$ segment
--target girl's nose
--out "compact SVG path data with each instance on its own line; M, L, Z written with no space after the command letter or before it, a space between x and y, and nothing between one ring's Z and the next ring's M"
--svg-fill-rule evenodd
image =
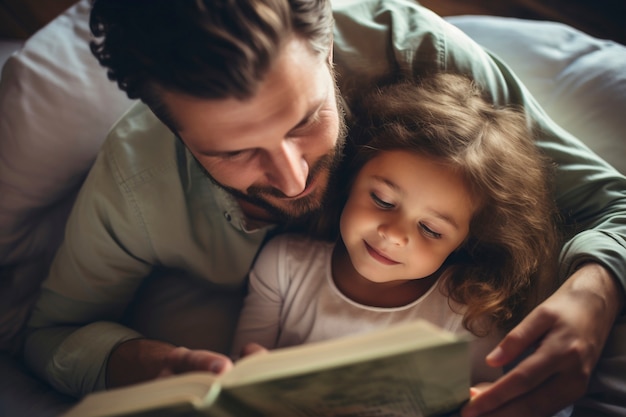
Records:
M378 232L381 237L393 244L397 246L405 246L408 242L408 235L405 227L398 220L393 222L389 222L382 224L378 227Z

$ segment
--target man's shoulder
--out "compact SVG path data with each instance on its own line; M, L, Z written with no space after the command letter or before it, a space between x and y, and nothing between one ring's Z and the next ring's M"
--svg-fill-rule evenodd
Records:
M154 114L143 102L137 102L113 125L109 133L105 142L108 151L120 152L125 151L128 153L133 150L141 151L142 155L149 155L154 154L150 150L155 148L155 146L165 142L170 144L177 140L175 136Z
M432 11L411 0L338 0L332 4L335 20L334 58L339 75L356 72L369 78L379 78L399 70L407 74L426 71L435 71L443 69L445 65L447 42L451 26Z
M419 19L425 22L431 21L438 26L443 19L434 12L413 0L337 0L333 2L332 7L335 18L351 18L356 21L363 21L374 18L379 18L381 14L401 12L406 18L408 13L413 18ZM383 25L388 22L382 20L377 20L377 23ZM341 25L341 20L335 23Z
M144 103L137 102L113 125L101 150L101 158L114 167L116 173L122 181L127 181L138 176L145 175L153 176L157 173L166 171L170 168L176 167L180 152L184 149L176 137L152 112Z

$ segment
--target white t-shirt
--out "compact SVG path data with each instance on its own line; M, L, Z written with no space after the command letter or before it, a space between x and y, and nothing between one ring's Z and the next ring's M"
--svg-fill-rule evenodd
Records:
M242 347L249 342L256 342L269 349L284 347L325 340L363 332L418 318L425 319L453 333L469 333L462 326L464 307L454 303L442 294L437 283L418 299L402 307L388 308L373 307L357 303L341 293L334 283L331 270L331 259L334 243L313 240L304 236L292 235L281 235L267 243L264 247L250 273L249 292L242 311L233 346L234 357L238 357ZM502 374L502 370L486 367L484 357L501 340L502 334L498 333L482 338L474 338L472 344L472 382L492 381Z

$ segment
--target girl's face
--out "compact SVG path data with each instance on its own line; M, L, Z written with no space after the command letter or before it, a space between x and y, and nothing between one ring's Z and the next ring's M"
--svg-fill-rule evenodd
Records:
M424 278L434 273L451 253L462 244L468 235L470 222L476 207L467 188L461 178L447 167L421 155L404 151L388 151L380 153L366 164L358 173L341 216L340 229L343 241L356 271L365 278L377 283Z

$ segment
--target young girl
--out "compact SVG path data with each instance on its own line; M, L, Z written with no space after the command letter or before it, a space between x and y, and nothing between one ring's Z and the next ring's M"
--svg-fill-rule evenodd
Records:
M354 172L339 221L340 237L331 243L293 234L280 235L266 244L250 274L249 292L241 316L232 351L237 355L251 342L270 349L334 338L420 317L451 331L474 333L472 382L493 381L502 371L485 366L484 358L506 332L548 292L555 277L557 238L546 163L535 147L523 115L513 109L493 107L468 78L441 73L421 82L401 82L384 86L352 103L355 129L350 132L351 140L357 139L366 146L358 146L350 172Z

